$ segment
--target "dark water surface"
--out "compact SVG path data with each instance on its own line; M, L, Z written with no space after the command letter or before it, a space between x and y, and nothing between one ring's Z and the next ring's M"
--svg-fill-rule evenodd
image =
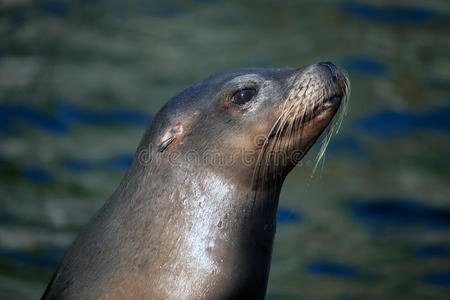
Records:
M317 149L309 154L287 179L282 195L268 294L268 299L447 299L450 293L450 3L446 0L420 1L302 1L223 1L218 0L162 1L81 0L77 1L5 1L0 5L0 299L37 299L43 291L65 250L79 231L114 190L126 170L146 126L152 117L167 100L189 85L211 74L233 68L252 67L297 67L320 61L330 60L347 69L352 83L352 96L348 115L339 134L331 142L324 166L310 179Z

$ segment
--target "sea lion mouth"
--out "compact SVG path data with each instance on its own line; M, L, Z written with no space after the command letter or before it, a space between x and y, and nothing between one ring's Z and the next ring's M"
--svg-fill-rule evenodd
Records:
M341 104L344 97L344 95L335 95L337 96L332 96L321 102L315 105L311 110L311 115L308 119L309 122L314 120L317 116L329 111L331 109L337 111L339 108Z

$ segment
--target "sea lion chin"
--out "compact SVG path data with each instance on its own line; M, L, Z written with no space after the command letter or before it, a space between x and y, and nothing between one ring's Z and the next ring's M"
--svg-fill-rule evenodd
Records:
M42 299L218 299L242 297L259 299L265 298L280 190L285 177L307 152L326 128L331 128L324 140L324 148L338 126L328 126L338 111L345 112L349 90L349 82L341 69L328 61L296 69L240 69L217 74L191 86L174 97L158 112L144 134L132 164L118 188L68 250Z

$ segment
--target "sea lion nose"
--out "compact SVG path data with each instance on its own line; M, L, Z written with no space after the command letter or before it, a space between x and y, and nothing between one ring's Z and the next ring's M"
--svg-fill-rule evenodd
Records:
M324 62L319 62L318 65L324 66L328 68L331 74L333 81L336 82L337 80L337 68L332 62L326 61Z

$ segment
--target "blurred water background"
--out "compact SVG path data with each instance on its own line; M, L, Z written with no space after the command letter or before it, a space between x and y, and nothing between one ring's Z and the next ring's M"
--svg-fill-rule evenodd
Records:
M311 179L316 149L288 177L281 197L278 227L269 284L268 299L450 299L450 4L448 0L414 1L311 1L129 0L94 0L62 1L0 0L0 299L35 299L40 296L56 268L61 257L78 232L113 192L130 163L138 143L153 114L170 98L186 87L216 72L243 67L298 67L319 61L330 60L347 69L352 83L352 96L349 112L340 133L330 144L324 167Z

